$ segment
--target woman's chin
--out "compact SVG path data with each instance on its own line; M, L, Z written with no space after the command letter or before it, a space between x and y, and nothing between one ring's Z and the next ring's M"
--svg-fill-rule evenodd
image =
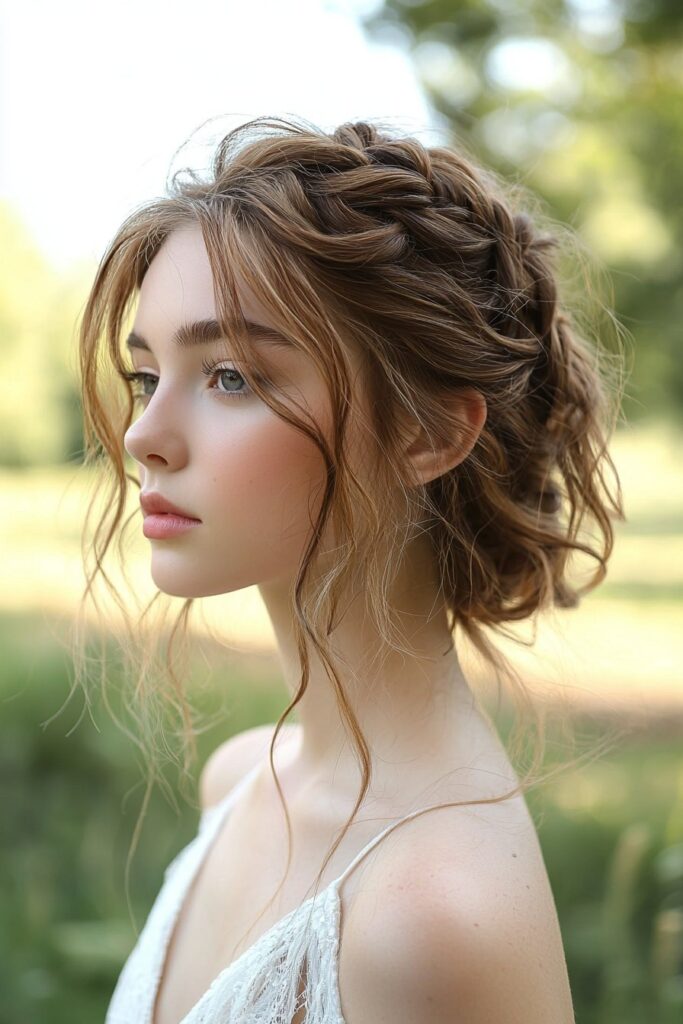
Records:
M176 553L167 552L154 552L151 561L150 572L153 583L162 592L170 596L182 598L200 598L230 594L258 584L262 578L261 571L264 566L239 563L232 557L233 564L228 570L225 563L231 556L226 556L222 559L216 557L211 564L200 564L200 560L195 558L192 564L185 555L178 557Z
M153 582L157 589L168 596L186 599L193 598L204 598L228 593L237 588L231 586L224 581L219 581L208 579L182 577L179 573L156 571L151 574Z
M173 574L162 572L152 572L152 581L159 591L171 597L176 597L185 599L206 597L221 591L215 591L203 581L198 579L184 579L178 574Z

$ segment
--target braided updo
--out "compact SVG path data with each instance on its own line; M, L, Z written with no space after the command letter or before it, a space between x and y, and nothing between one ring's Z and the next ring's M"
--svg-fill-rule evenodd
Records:
M494 175L447 147L426 148L414 138L390 138L371 123L343 124L329 135L301 131L253 143L240 153L232 152L240 131L223 140L214 162L212 193L237 196L233 209L268 233L268 244L295 257L317 297L334 310L365 355L372 405L381 412L372 429L383 450L389 452L396 425L392 410L399 400L431 429L437 430L441 411L436 395L471 385L485 396L488 412L485 427L468 459L429 485L421 498L431 520L430 529L454 617L473 637L477 624L491 625L527 616L549 602L565 608L602 579L613 540L608 506L621 516L620 497L601 496L601 460L614 468L607 451L610 399L616 382L598 371L598 354L572 328L569 314L560 307L553 253L560 239L537 230L528 212L513 209L514 189L507 197ZM581 588L571 586L566 574L567 557L574 549L587 553L599 561L594 577ZM596 520L603 543L589 545L576 537L585 512Z

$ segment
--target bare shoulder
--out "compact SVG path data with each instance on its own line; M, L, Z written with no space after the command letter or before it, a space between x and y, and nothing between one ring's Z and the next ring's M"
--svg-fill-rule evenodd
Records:
M497 805L462 808L438 808L401 824L381 843L352 896L340 946L339 983L346 1024L389 1024L530 1024L575 1024L565 958L555 906L536 831L523 799L516 797Z
M202 808L206 809L222 800L228 793L252 767L267 757L275 727L274 722L244 730L220 744L208 757L201 771L199 782L199 793ZM287 723L281 727L278 739L278 749L281 742L298 733L300 726L294 723Z

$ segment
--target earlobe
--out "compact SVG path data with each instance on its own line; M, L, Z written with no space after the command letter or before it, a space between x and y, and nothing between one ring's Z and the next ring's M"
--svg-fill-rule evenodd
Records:
M484 426L487 416L487 404L482 394L474 388L465 388L450 396L451 400L445 412L438 438L428 437L422 428L418 428L416 435L405 452L415 484L426 484L447 472L465 460L474 446Z

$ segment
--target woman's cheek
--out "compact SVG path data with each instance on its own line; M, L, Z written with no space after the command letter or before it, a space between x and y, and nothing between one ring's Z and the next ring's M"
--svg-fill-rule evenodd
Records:
M247 586L297 568L321 505L325 479L324 461L318 449L310 439L290 425L271 416L260 425L251 424L233 434L229 441L220 441L209 455L213 468L210 487L206 498L211 510L211 521L221 536L211 538L215 551L229 552L233 571L239 567L251 577Z

